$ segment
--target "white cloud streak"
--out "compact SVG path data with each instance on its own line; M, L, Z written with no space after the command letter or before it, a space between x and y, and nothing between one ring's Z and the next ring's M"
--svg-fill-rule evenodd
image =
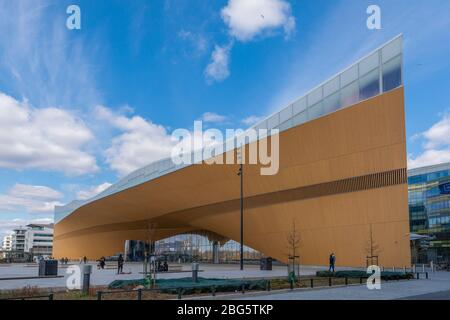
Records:
M32 214L52 213L55 205L61 205L60 201L63 197L63 194L56 190L45 186L37 186L20 184L16 184L5 194L0 194L0 210L6 212L24 212Z
M427 130L420 134L414 136L414 141L420 139L424 139L423 148L423 152L415 157L413 155L409 155L408 160L408 167L411 169L424 166L428 166L448 162L450 162L450 115L446 114L440 120Z
M4 220L0 220L0 243L3 239L3 236L14 233L13 232L13 230L19 227L24 227L27 225L32 223L37 224L48 224L53 223L53 219L51 218L40 218L38 219L18 219Z
M92 186L87 189L78 191L76 195L77 200L86 200L92 198L97 195L104 191L112 185L111 183L106 182L96 186Z
M227 118L226 116L222 115L212 112L207 112L203 114L201 120L204 122L217 123L224 122Z

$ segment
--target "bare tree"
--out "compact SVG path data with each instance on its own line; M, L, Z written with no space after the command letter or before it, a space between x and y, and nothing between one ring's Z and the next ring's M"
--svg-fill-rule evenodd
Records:
M147 224L147 244L145 245L144 270L144 274L147 278L148 274L147 269L147 257L154 257L154 251L156 239L156 232L157 228L156 223L152 222L153 221L148 221ZM150 277L149 281L151 282L152 287L155 287L156 283L156 261L152 259L151 263L150 264Z
M289 250L288 259L291 261L292 265L292 272L293 270L295 276L295 271L296 259L299 258L299 250L301 241L300 234L296 226L296 221L294 218L291 225L291 229L287 236L288 250Z
M374 265L373 261L375 260L376 262L375 264L378 264L379 253L381 252L380 246L379 245L376 241L374 237L373 231L372 224L370 224L369 235L369 237L366 243L365 249L366 257L366 262L367 266L369 266L369 262L370 260L370 265Z

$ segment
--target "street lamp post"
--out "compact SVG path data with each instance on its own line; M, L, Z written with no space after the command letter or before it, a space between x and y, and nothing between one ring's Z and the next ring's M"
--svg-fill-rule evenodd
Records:
M243 248L244 244L244 233L243 226L244 222L243 215L243 204L244 206L243 199L243 165L241 162L238 174L240 177L240 270L244 270L244 252Z

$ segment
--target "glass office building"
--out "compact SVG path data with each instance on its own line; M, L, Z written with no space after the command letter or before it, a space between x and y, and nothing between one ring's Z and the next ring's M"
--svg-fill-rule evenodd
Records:
M450 163L414 169L408 171L408 182L410 225L411 233L428 236L417 245L413 247L413 262L424 263L431 261L437 262L450 260Z

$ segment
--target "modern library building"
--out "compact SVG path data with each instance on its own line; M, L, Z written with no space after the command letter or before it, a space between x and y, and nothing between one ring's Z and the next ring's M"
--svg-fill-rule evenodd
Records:
M254 129L279 129L279 169L276 175L260 175L261 164L243 163L244 181L243 186L245 259L257 259L262 255L284 262L289 261L288 239L295 225L300 241L299 248L300 263L307 265L324 265L332 252L337 256L337 266L365 266L368 258L375 255L380 265L402 267L411 264L408 195L404 97L402 70L402 37L398 36L315 88L283 109L255 125ZM54 256L76 258L84 256L96 258L121 252L136 250L137 240L153 242L155 251L177 259L190 259L194 256L203 261L226 262L236 260L240 233L241 184L238 175L240 164L176 164L169 158L151 164L132 173L92 199L74 202L55 209ZM246 155L254 143L272 139L271 135L263 135L245 145ZM225 147L223 152L235 156L238 149Z

